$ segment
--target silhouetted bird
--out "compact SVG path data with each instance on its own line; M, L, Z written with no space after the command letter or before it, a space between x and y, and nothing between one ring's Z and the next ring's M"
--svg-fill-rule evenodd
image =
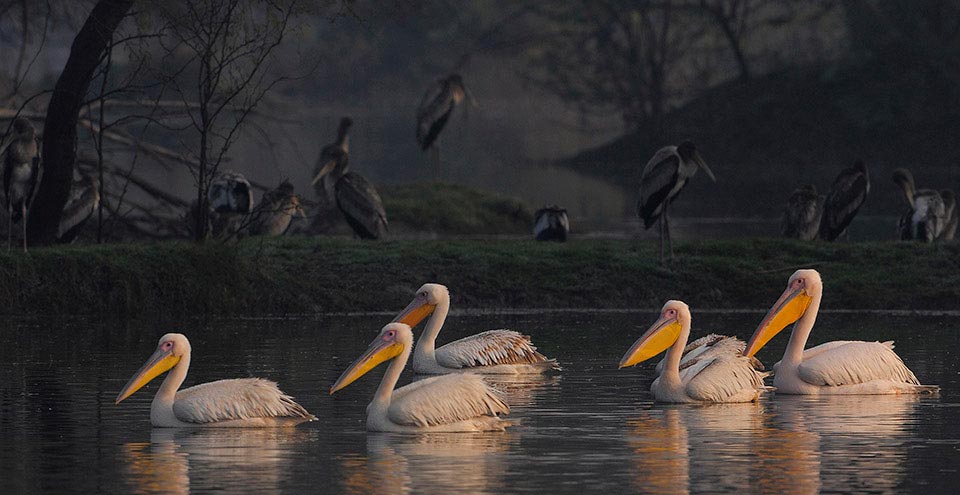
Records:
M337 139L332 143L327 145L322 149L315 166L313 184L317 197L321 199L327 199L326 185L324 183L321 172L328 166L333 167L337 161L347 161L349 157L349 130L353 123L351 118L347 117L343 117L340 122L337 133Z
M870 189L869 173L863 161L857 160L851 167L843 169L833 183L830 190L825 199L820 227L819 236L822 240L833 241L843 234L864 203Z
M435 173L438 180L440 172L439 152L435 143L440 133L446 124L455 107L459 105L467 95L461 75L454 73L436 82L425 94L418 108L416 117L417 121L417 141L422 150L433 149L433 156L436 168Z
M643 220L645 229L649 229L656 221L660 219L660 261L664 261L664 237L669 245L671 259L673 255L672 243L669 230L668 207L684 187L689 179L694 176L699 168L703 169L714 182L715 176L700 155L692 141L684 141L678 146L667 146L657 151L644 167L640 182L640 198L638 202L638 216Z
M250 235L280 236L286 233L290 226L295 215L305 218L305 214L301 206L300 199L294 192L294 186L285 180L275 189L264 194L259 205L255 208L249 229Z
M926 242L932 242L939 239L949 223L950 216L943 198L939 191L930 189L916 189L915 182L911 172L904 168L898 168L893 172L892 179L900 187L909 206L908 211L901 216L899 223L900 239L905 240L918 240Z
M940 193L944 203L947 214L946 215L946 224L938 239L945 241L954 241L958 224L958 212L957 212L955 195L952 190L941 190Z
M211 183L208 193L209 208L212 213L212 236L217 237L227 237L238 234L242 227L243 219L252 212L253 200L252 189L250 184L242 174L231 171L225 171L217 176Z
M784 237L810 241L816 239L821 221L823 196L818 195L815 186L807 184L802 186L794 191L788 199L784 210L782 219L781 232Z
M39 175L40 161L36 132L29 120L22 118L17 118L13 125L13 132L7 135L0 146L0 154L3 160L3 173L5 197L5 205L8 211L8 250L11 243L12 235L12 224L22 220L23 250L27 251L26 228L26 219Z
M61 215L59 230L58 243L71 243L78 235L86 223L97 210L100 200L99 179L91 175L84 175L80 180L73 183L68 201Z
M537 241L553 241L566 242L569 231L569 223L567 210L556 205L548 205L536 211L533 232Z

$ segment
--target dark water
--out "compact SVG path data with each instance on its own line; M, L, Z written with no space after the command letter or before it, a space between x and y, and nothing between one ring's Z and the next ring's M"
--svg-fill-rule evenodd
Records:
M960 316L824 314L813 334L814 343L841 338L896 339L898 352L923 382L940 384L944 390L936 397L857 397L811 398L775 396L751 405L671 406L653 405L649 391L653 364L619 372L615 365L624 351L657 315L649 311L635 313L563 313L468 316L454 317L440 337L442 342L484 329L505 326L528 331L546 354L559 357L565 369L559 376L500 382L520 424L504 433L408 435L369 434L364 431L365 407L383 371L377 369L332 398L326 391L346 365L363 350L388 317L378 316L248 320L181 324L105 324L75 320L5 321L0 331L0 493L31 493L40 491L170 493L206 492L247 493L692 493L723 491L794 493L835 492L954 492L960 480ZM186 385L223 378L258 376L274 379L321 420L287 430L152 430L148 408L160 379L118 406L112 404L118 390L152 352L160 335L169 331L186 332L193 344L193 362ZM694 335L710 331L748 336L761 314L694 314ZM787 342L781 334L759 356L772 364Z

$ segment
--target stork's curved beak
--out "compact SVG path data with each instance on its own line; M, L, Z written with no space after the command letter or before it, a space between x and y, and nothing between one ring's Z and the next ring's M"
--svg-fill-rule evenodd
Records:
M744 356L752 357L757 352L770 340L788 325L795 322L804 314L812 299L803 287L792 289L788 287L780 297L762 321L750 339L743 353Z
M379 335L370 345L364 353L346 369L330 389L330 395L347 386L380 364L401 354L404 348L403 344L392 341L384 341Z
M425 297L417 296L414 300L397 315L392 321L406 324L412 328L434 312L436 308L436 304L431 304L427 302Z
M337 162L336 160L331 160L326 163L311 181L311 186L316 185L322 178L324 176L330 172L335 166Z
M716 182L716 179L712 171L703 159L697 150L693 150L693 158L697 165L704 170L706 174L710 177L712 181Z
M659 354L667 349L676 342L681 332L681 325L676 317L669 318L661 317L635 342L622 358L619 363L619 368L629 367L638 364Z
M116 405L127 398L148 383L153 379L177 365L181 358L172 354L170 350L165 351L158 349L134 375L120 392L115 401Z

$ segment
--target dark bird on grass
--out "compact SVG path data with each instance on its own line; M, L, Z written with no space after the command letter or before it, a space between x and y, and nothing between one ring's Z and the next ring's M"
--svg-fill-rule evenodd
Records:
M243 221L252 210L253 204L253 195L251 185L242 174L231 171L225 171L217 176L210 184L207 198L212 218L212 236L217 237L227 237L237 234L241 230Z
M3 166L3 181L5 196L5 205L8 211L8 250L11 244L13 224L22 220L23 250L27 251L26 228L26 218L36 186L40 170L40 160L36 132L32 124L27 119L17 118L14 122L12 132L5 137L0 147L0 154Z
M68 201L61 215L59 230L58 243L71 243L82 230L86 223L98 209L100 201L100 188L99 181L94 175L84 175L80 180L73 183Z
M343 117L340 122L337 133L337 137L334 142L323 147L320 154L314 169L314 177L321 177L320 171L329 165L335 166L335 162L341 161L346 162L349 157L349 130L353 123L351 118L347 117ZM327 198L326 185L323 180L318 180L314 179L313 184L317 197L323 199Z
M250 235L277 236L285 235L296 215L302 218L306 217L299 198L294 192L294 186L285 180L276 189L266 192L263 196L259 205L255 208L249 229Z
M899 231L901 240L919 240L925 242L932 242L939 239L946 228L950 218L946 203L940 192L932 189L917 189L911 172L904 168L898 168L893 173L892 179L901 189L910 208L901 217L899 221Z
M822 212L823 196L817 194L816 188L812 185L806 184L795 190L788 199L784 210L782 219L781 232L784 237L808 241L816 239L821 221Z
M435 163L436 178L439 179L440 160L436 141L454 109L468 96L461 76L455 73L439 80L425 93L417 111L417 141L422 150L432 149L433 158Z
M825 199L819 234L820 239L828 241L834 241L846 232L847 228L862 206L870 190L870 185L868 169L862 160L857 160L852 166L842 170L833 183Z
M946 216L947 218L946 224L938 239L946 241L954 241L958 224L958 213L956 207L956 201L954 192L951 190L941 190L941 196L944 202L945 208L947 212Z
M669 206L690 179L701 167L715 183L715 176L700 155L692 141L684 141L678 146L667 146L657 151L644 167L640 181L640 198L638 202L638 215L643 221L645 229L649 229L655 222L660 221L660 261L664 261L664 242L665 238L669 249L671 258L673 258L672 242L670 237L668 213Z
M533 232L537 241L551 241L566 242L569 231L569 223L567 210L556 205L550 205L537 210L534 216L535 220Z

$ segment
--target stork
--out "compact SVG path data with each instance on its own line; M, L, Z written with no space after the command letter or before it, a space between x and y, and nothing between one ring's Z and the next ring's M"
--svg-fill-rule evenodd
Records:
M440 177L440 166L439 151L435 142L454 109L463 101L467 94L462 77L454 72L445 78L439 80L425 93L417 111L417 141L422 150L431 149L435 165L435 177L438 181Z
M870 183L868 169L863 161L857 160L852 166L842 170L833 183L829 192L825 198L819 233L820 238L827 241L833 241L846 232L847 228L862 206L870 190Z
M36 132L30 121L24 118L17 118L13 124L13 132L7 135L0 146L0 154L3 166L3 181L5 196L5 205L8 211L8 249L10 248L12 236L12 224L22 220L23 251L27 252L26 219L39 175L40 161Z

